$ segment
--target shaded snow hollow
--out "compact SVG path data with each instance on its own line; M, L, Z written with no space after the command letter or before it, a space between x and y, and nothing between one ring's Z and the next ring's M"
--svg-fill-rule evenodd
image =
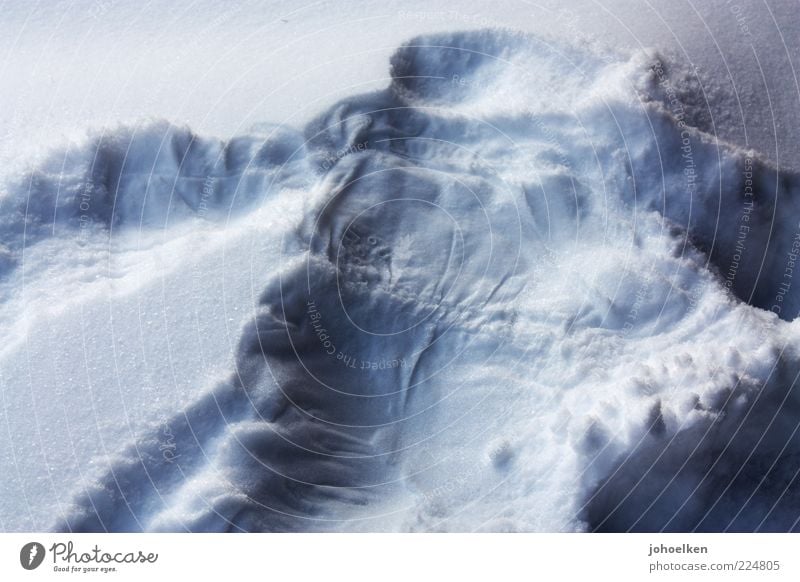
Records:
M800 511L800 448L798 399L800 282L795 263L800 246L799 177L778 173L756 154L719 142L696 120L707 119L697 87L658 56L606 54L547 42L529 36L488 31L420 37L401 47L391 59L392 83L384 90L343 99L300 131L268 126L224 143L163 123L105 134L42 165L5 202L1 259L6 293L13 296L21 254L62 236L72 248L106 244L108 230L164 241L172 230L200 221L251 228L247 219L280 198L301 203L270 218L282 243L252 261L269 276L255 317L242 330L230 379L196 396L167 422L180 456L167 460L161 423L134 444L116 443L115 462L78 489L52 527L76 531L490 530L515 531L799 530Z

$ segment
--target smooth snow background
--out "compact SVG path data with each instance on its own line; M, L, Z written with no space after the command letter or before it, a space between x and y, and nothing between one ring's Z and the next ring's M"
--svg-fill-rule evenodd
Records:
M710 75L720 87L708 88L716 130L728 139L754 147L778 162L796 167L799 151L793 129L800 121L797 73L800 50L796 41L800 24L796 1L722 0L662 2L634 0L612 0L452 2L410 0L397 5L375 0L302 2L246 0L223 6L213 0L180 1L167 3L102 0L26 2L4 1L0 33L0 72L6 80L0 87L0 122L4 130L3 155L15 157L37 151L54 140L82 135L86 128L138 121L149 116L188 124L197 131L225 138L263 121L298 125L345 94L385 85L387 59L401 42L423 32L503 26L573 39L594 39L623 48L655 48L674 51L679 59Z
M530 5L518 2L453 8L429 2L390 8L380 3L322 3L299 7L292 3L245 3L226 13L211 3L144 4L119 2L4 4L0 72L7 81L0 88L3 179L20 179L33 160L69 140L81 141L88 127L100 132L153 117L186 124L202 135L234 136L269 121L299 127L342 97L388 84L387 62L399 44L422 32L504 25L574 38L581 35L624 47L671 48L679 62L693 62L710 80L711 105L705 128L739 145L754 147L782 167L797 167L798 144L792 132L800 119L796 81L797 44L783 45L798 29L795 3L739 3L753 39L743 34L729 3L675 4L643 8L641 3L574 3L573 14L559 11L564 3ZM54 513L66 514L76 483L79 489L106 471L122 443L156 432L165 443L177 429L169 425L173 412L227 376L242 329L276 266L258 263L281 245L279 225L300 224L304 209L298 200L269 202L247 225L172 232L162 246L149 250L159 235L132 235L75 250L59 265L51 260L60 250L46 241L26 255L23 268L2 284L5 301L0 318L7 339L2 348L3 429L0 433L3 469L0 527L9 530L50 528ZM469 465L446 474L471 476ZM442 485L434 475L429 491Z

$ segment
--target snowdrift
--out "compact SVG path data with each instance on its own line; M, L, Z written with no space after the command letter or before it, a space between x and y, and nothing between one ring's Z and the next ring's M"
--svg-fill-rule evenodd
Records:
M231 376L168 421L181 457L166 460L160 431L120 449L112 469L75 493L73 505L52 526L67 531L397 531L736 531L800 529L798 341L799 282L794 280L800 241L799 176L777 172L759 156L716 140L691 78L658 55L623 55L567 46L520 34L485 31L420 37L399 48L391 60L392 81L385 90L346 98L299 131L277 127L222 143L161 122L136 131L123 129L62 153L8 189L2 228L9 273L25 247L88 229L87 238L107 236L108 230L167 233L177 223L199 220L235 221L274 197L303 195L302 224L287 223L279 253L260 262L272 270L255 318L243 329Z

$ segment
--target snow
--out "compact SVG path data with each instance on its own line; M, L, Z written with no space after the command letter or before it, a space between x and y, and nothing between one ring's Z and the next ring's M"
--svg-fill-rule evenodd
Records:
M19 139L21 151L8 154L1 199L0 322L8 339L0 350L4 431L0 431L0 526L7 530L140 531L456 531L797 530L799 526L797 389L800 294L793 276L800 247L799 176L781 162L783 150L758 152L770 132L742 139L739 124L713 116L731 103L724 76L706 85L678 56L627 44L611 49L599 39L498 29L476 15L443 27L440 14L411 9L393 17L408 26L375 26L346 40L332 60L324 41L304 52L303 28L325 19L283 22L277 2L267 16L252 5L219 19L258 15L251 31L287 24L269 60L307 92L298 105L296 88L261 91L264 82L236 80L252 64L214 61L214 90L184 109L176 93L140 109L92 106L114 122L87 115L88 136L48 142L47 153L26 151L44 126ZM321 38L339 39L383 13L367 2L361 19L334 21ZM98 43L105 39L133 6L103 10ZM175 20L192 30L212 23L176 8ZM298 57L309 61L319 87L291 68ZM202 54L214 55L229 39L213 37ZM555 13L569 33L581 21ZM171 121L137 119L148 108ZM157 42L196 47L178 35ZM498 8L494 18L511 20L512 11ZM357 43L373 36L381 40L366 49ZM210 122L218 105L229 117ZM192 74L178 63L170 74ZM741 111L764 112L749 101Z

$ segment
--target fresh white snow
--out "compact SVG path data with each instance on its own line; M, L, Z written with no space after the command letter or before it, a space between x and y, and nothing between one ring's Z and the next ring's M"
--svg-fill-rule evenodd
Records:
M225 103L232 121L204 122L197 113L161 110L166 120L129 120L117 110L115 122L38 153L8 154L0 191L0 324L7 338L0 349L3 425L0 435L0 527L9 530L171 531L396 530L406 531L789 530L799 526L798 355L800 179L777 155L750 147L767 137L741 139L736 122L721 124L713 109L730 103L723 78L705 86L677 56L635 46L611 49L599 39L485 28L496 23L474 18L463 26L443 26L440 17L409 9L391 22L420 21L423 28L476 29L411 36L403 25L368 48L346 44L323 68L335 85L315 88L299 106L291 90L253 96L252 86ZM285 34L276 41L275 60L290 63L296 52ZM378 74L358 72L378 55L384 61ZM287 66L288 82L307 83ZM330 39L348 36L331 24ZM238 93L235 81L217 88Z

